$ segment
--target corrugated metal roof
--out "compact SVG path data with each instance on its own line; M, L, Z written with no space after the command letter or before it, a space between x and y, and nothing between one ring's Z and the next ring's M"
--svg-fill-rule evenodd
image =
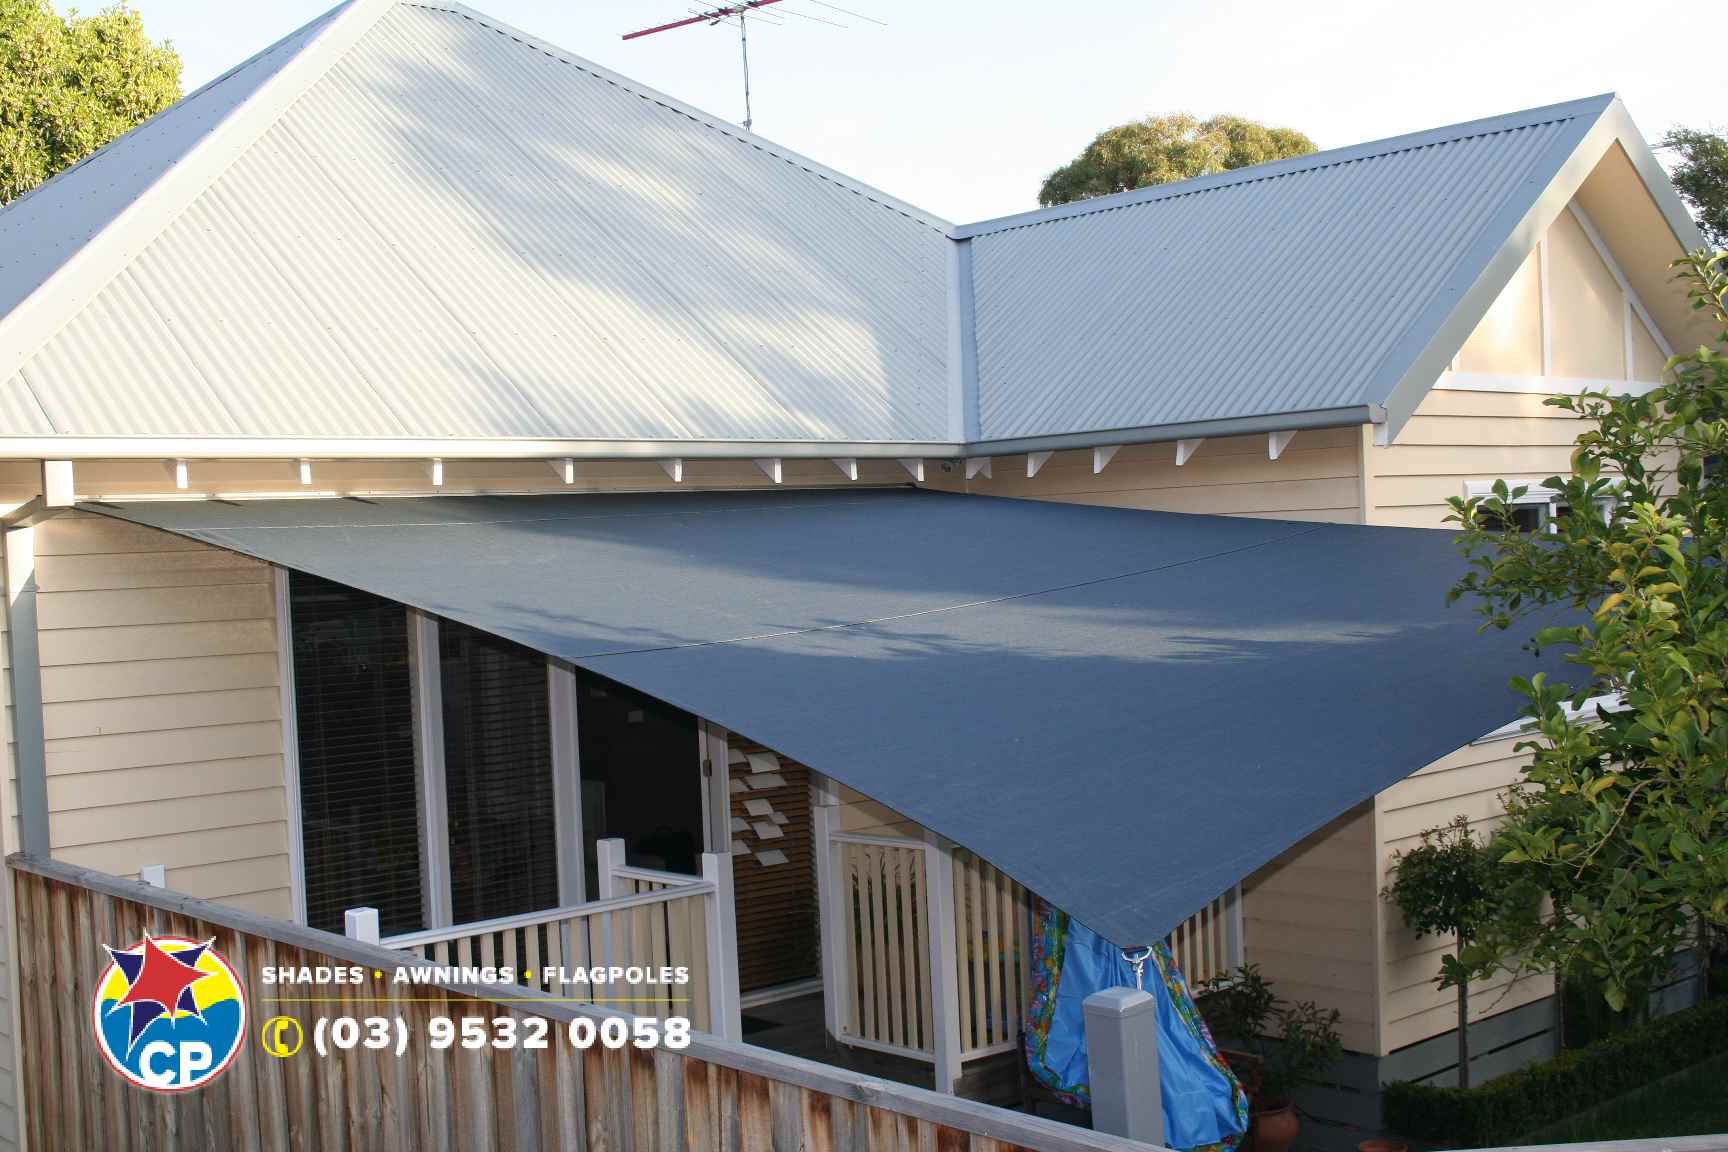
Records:
M141 194L205 140L241 105L253 96L349 6L344 3L192 93L148 121L0 209L0 317L5 317L138 199Z
M946 438L946 240L943 227L564 55L521 40L473 13L397 3L20 370L60 434L153 435L914 441Z
M1601 98L1494 122L1490 131L1474 125L1213 177L972 227L980 424L983 439L995 439L1163 425L1379 404L1408 364L1386 365L1389 350L1418 323L1439 323L1482 269L1473 260L1487 238L1497 248L1609 101Z
M1201 435L1384 419L1395 431L1534 242L1533 218L1560 208L1590 167L1585 140L1626 145L1671 223L1685 215L1616 100L1601 97L957 228L747 133L456 5L351 0L0 212L0 430L13 455L61 451L57 438L89 436L92 455L139 438L173 438L179 452L219 455L310 443L513 450L741 452L948 455Z

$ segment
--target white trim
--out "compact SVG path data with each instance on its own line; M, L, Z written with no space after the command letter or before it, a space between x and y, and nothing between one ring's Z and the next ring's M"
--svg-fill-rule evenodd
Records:
M1093 474L1100 474L1108 465L1120 449L1121 445L1096 446L1093 450Z
M306 900L302 805L298 737L296 688L293 653L290 584L291 572L282 566L272 566L280 700L279 708L287 825L292 919L297 923L306 924Z
M1034 478L1054 454L1052 450L1028 452L1026 459L1027 478Z
M563 905L579 904L585 900L585 857L582 819L579 738L579 710L574 666L547 656L549 720L553 781L553 794L559 903Z
M1512 739L1527 735L1537 730L1537 721L1529 717L1520 717L1472 741L1472 746ZM1603 707L1612 707L1621 703L1621 696L1617 692L1588 698L1581 708L1573 708L1569 702L1563 702L1562 707L1571 721L1597 717Z
M755 990L739 997L739 1008L746 1009L822 993L823 989L823 980L818 977Z
M935 1017L931 1022L935 1090L946 1095L955 1094L962 1069L962 1040L960 1035L957 971L956 919L952 846L927 828L923 835L926 858L926 919L929 937L928 956L932 1011Z
M1184 466L1193 456L1205 442L1205 438L1180 438L1176 442L1175 462L1177 466Z
M445 766L438 617L408 607L409 657L416 757L423 916L428 930L450 926L453 921Z
M1587 238L1618 284L1631 311L1636 312L1666 357L1674 355L1673 349L1651 317L1639 296L1626 277L1623 271L1603 240L1585 210L1574 200L1568 203L1569 210L1584 232ZM1628 379L1631 373L1629 357L1627 364Z
M728 856L732 839L730 826L731 806L728 730L699 718L697 722L698 746L698 768L704 815L704 850Z
M1547 487L1535 479L1506 479L1504 482L1509 492L1514 492L1521 487L1527 489L1523 494L1507 501L1513 505L1550 504L1561 494L1559 490ZM1493 495L1493 488L1497 481L1477 480L1465 480L1464 485L1465 498L1487 498Z
M1610 379L1596 379L1481 373L1446 372L1439 377L1434 386L1438 390L1550 395L1580 395L1586 392L1607 392L1612 395L1645 395L1662 385L1658 382Z
M1292 441L1297 432L1293 430L1277 430L1267 433L1268 455L1270 460L1277 461Z
M1545 233L1538 243L1539 279L1539 318L1542 372L1544 379L1553 375L1551 280L1548 239Z

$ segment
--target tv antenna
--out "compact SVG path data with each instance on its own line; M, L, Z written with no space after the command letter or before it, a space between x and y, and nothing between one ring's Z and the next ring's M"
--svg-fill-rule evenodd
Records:
M659 33L700 24L712 26L735 19L739 28L743 74L744 108L745 114L741 125L748 131L753 129L750 84L748 42L748 19L750 14L783 0L740 0L740 2L694 11L693 15L676 21L624 34L622 39L628 41ZM810 0L822 7L879 24L883 21L821 0ZM847 26L825 17L787 8L784 12L808 20L841 28ZM778 24L778 20L770 18L770 24Z

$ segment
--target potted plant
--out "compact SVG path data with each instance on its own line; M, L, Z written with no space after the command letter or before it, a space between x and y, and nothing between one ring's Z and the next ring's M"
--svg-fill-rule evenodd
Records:
M1195 1001L1220 1051L1249 1094L1251 1116L1249 1143L1253 1152L1285 1152L1300 1130L1292 1095L1302 1085L1316 1081L1341 1056L1341 1040L1336 1029L1340 1014L1306 1001L1287 1006L1253 964L1201 985Z
M1269 983L1254 964L1244 964L1233 971L1198 985L1195 992L1196 1005L1223 1057L1245 1089L1252 1105L1259 1095L1262 1062L1260 1039L1266 1032L1279 1002Z
M1335 1009L1322 1010L1310 1000L1277 1009L1274 1014L1278 1029L1277 1043L1264 1052L1260 1096L1253 1109L1254 1152L1283 1152L1294 1142L1300 1127L1293 1100L1296 1089L1319 1080L1342 1055L1341 1039L1336 1029L1341 1014Z

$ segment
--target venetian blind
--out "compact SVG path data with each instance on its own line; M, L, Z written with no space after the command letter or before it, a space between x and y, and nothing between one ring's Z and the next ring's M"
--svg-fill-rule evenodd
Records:
M377 907L385 935L422 928L422 906L416 772L406 610L400 604L296 571L290 578L290 595L307 920L314 927L341 933L346 909L363 906Z
M440 625L445 767L449 829L452 912L456 924L556 907L558 893L547 665L544 654L445 619Z

